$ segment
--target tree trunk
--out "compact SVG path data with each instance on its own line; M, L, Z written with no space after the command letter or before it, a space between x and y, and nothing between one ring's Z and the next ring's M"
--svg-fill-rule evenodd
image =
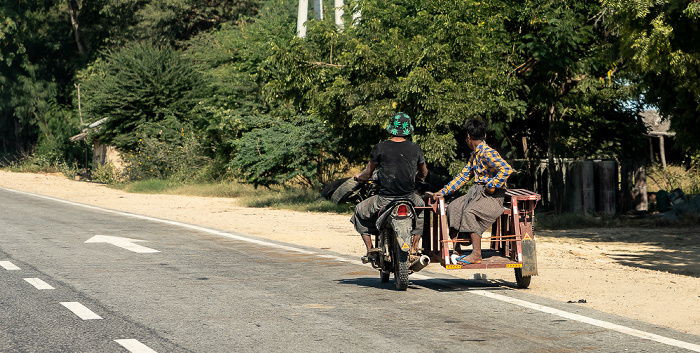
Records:
M549 124L548 143L548 149L547 153L550 184L550 203L556 213L562 213L564 198L565 197L564 192L563 167L561 159L559 159L559 163L556 163L553 148L557 138L555 135L552 127L556 119L555 106L553 105L549 108L548 119Z
M83 44L83 37L80 28L78 18L79 12L79 8L77 0L68 0L68 6L75 38L76 43L78 47L79 52L81 56L86 56L85 46Z
M662 135L659 136L660 153L660 157L663 169L664 168L666 168L665 148L664 140L664 136Z

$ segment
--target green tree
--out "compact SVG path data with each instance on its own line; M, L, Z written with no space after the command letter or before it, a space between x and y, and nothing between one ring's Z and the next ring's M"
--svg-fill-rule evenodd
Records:
M85 17L90 19L91 27L91 32L102 33L100 37L104 39L108 45L118 46L133 40L141 41L146 40L169 45L176 45L204 32L223 24L236 24L256 15L261 0L173 0L165 1L143 0L99 0L92 2L88 2L84 12Z
M103 60L99 60L80 74L81 81L84 116L91 122L106 119L95 136L103 142L112 144L124 151L137 148L139 137L135 134L150 124L162 124L172 130L179 131L185 122L196 128L199 123L198 117L191 114L194 107L206 93L202 78L195 64L187 59L178 51L169 48L145 44L133 44L120 50L110 52Z
M216 164L225 169L236 153L239 139L256 126L250 122L273 118L288 121L295 119L296 114L288 102L274 97L268 100L262 90L268 76L276 72L277 68L268 62L269 52L274 43L287 41L295 35L296 1L269 1L254 21L249 21L234 25L223 25L219 29L200 34L189 41L186 53L189 59L201 64L209 93L196 108L196 114L206 121L207 146L214 154Z
M661 115L671 120L671 127L676 133L676 141L686 151L692 154L700 153L700 133L697 127L700 125L700 2L691 0L673 1L649 1L605 0L604 4L609 8L616 31L621 39L620 54L632 79L640 84L645 103L658 107Z
M481 117L491 121L496 129L501 129L507 122L523 113L526 105L516 99L518 80L508 75L511 65L509 35L505 28L504 2L380 1L369 0L349 3L346 13L356 6L362 9L362 20L341 32L329 21L310 23L306 40L294 39L275 46L270 60L282 69L275 76L271 76L266 85L267 95L291 100L303 111L320 117L329 122L333 133L340 137L347 148L345 156L355 161L364 160L373 144L387 137L382 129L393 112L400 110L411 115L416 126L415 141L421 144L429 161L444 165L451 164L456 156L456 131L468 118Z
M0 135L3 153L28 155L32 153L37 143L47 143L57 137L79 131L73 123L71 107L66 105L72 89L71 79L75 68L82 60L71 32L71 23L67 5L63 2L45 1L5 1L0 6L0 88ZM67 148L57 154L70 153L71 149L61 141L58 146ZM52 151L56 146L51 143L51 147L41 148L38 151ZM52 128L60 130L54 132Z
M458 1L449 3L428 0L412 2L366 0L350 4L362 8L362 20L341 33L331 22L311 22L306 40L295 39L275 46L271 60L281 71L267 80L266 93L293 101L300 109L328 120L334 132L348 138L348 145L363 158L371 145L385 136L375 133L393 111L402 110L414 117L417 127L416 140L422 144L430 161L447 166L457 155L456 132L467 119L478 117L490 122L496 138L510 156L522 156L520 137L530 138L532 157L585 155L612 156L624 150L624 140L616 139L609 149L609 141L598 141L590 137L597 135L613 136L612 124L600 124L601 120L612 120L624 125L635 124L634 112L625 115L622 106L614 103L631 95L615 76L617 57L607 55L616 40L601 20L602 8L595 0L513 2L509 1L485 2Z
M324 164L331 164L335 162L328 157L328 153L335 144L333 140L328 139L323 122L313 118L301 117L288 121L266 117L262 117L249 121L254 127L248 132L243 134L241 139L236 141L237 152L230 164L231 168L238 170L246 182L259 186L283 185L293 181L308 186L319 186Z
M616 74L619 67L618 58L612 54L618 40L604 20L606 10L597 1L576 0L572 1L527 1L520 7L511 25L519 34L513 37L514 47L523 61L514 68L513 73L523 81L519 98L527 102L526 119L514 122L511 136L515 138L527 138L531 156L548 158L548 170L552 179L551 206L560 211L564 201L563 165L559 160L564 157L595 158L622 158L632 156L639 151L643 137L643 126L636 116L637 111L624 107L623 102L629 99L633 93ZM622 129L630 134L618 134Z

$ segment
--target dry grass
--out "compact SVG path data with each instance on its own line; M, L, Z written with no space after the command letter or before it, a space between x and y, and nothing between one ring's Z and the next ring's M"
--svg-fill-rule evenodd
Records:
M676 189L680 189L686 194L700 194L700 169L696 167L687 168L681 165L667 165L666 168L655 166L649 169L647 175L647 187L649 192L656 192L660 190L665 190L669 192Z
M255 188L251 185L232 182L198 183L184 183L170 180L150 179L142 181L131 182L111 185L111 187L134 193L166 194L211 197L234 198L242 205L250 207L266 207L298 211L319 212L328 212L346 214L351 214L353 206L345 204L338 205L321 198L319 190L309 188L289 187Z

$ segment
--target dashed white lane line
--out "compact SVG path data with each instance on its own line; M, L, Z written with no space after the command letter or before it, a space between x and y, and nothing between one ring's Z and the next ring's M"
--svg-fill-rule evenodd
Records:
M570 313L553 308L509 297L486 291L469 291L468 293L485 296L493 299L527 307L544 312L616 331L637 337L641 337L672 346L687 349L691 351L700 352L700 345L685 342L607 322L586 317L581 315ZM361 262L331 255L326 255L290 246L286 246L233 234L210 229L204 227L167 220L102 208L47 196L9 189L4 189L9 191L41 198L85 208L135 218L167 224L208 233L259 245L274 247L303 254L313 254L348 263L356 264ZM425 280L435 280L440 282L448 283L430 276L413 274L410 278Z
M24 278L25 282L26 281L32 285L37 289L42 290L53 289L55 288L42 280L38 278Z
M0 261L0 267L2 267L6 270L10 271L15 270L22 270L17 266L12 263L13 262L7 261Z
M67 308L80 318L83 320L92 320L103 319L101 317L80 303L78 302L61 302L61 304Z
M128 350L132 353L157 353L155 351L144 344L135 339L120 339L114 341L116 342Z

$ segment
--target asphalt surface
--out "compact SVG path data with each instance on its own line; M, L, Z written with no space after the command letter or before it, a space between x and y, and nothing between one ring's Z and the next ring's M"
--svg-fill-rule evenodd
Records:
M0 188L0 352L372 352L669 352L700 351L700 338L644 323L530 295L496 283L464 280L424 271L413 277L408 292L395 291L393 283L381 284L378 272L354 259L321 250L283 244L246 235L207 229L67 203ZM117 244L86 242L97 235L128 238L138 245L159 252L135 252ZM78 314L63 303L75 303L85 309ZM661 338L649 339L624 331L628 329Z

